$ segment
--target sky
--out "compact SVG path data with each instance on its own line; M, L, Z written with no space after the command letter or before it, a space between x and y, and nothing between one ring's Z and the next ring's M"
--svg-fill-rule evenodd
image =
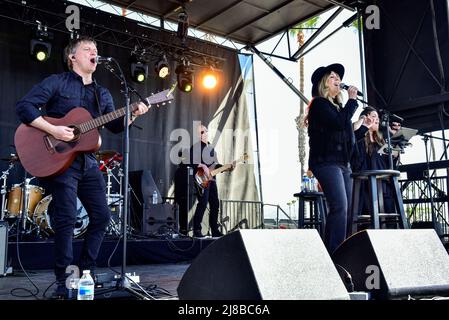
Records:
M280 205L284 211L293 217L297 218L297 205L290 203L295 199L293 194L299 192L301 180L300 174L301 170L298 155L298 133L294 119L298 116L299 112L300 99L258 56L254 54L255 86L257 111L259 130L263 202L271 204ZM342 63L345 67L344 83L357 86L362 92L358 35L354 26L340 30L305 56L305 94L307 98L311 99L311 75L316 68L334 63ZM410 140L412 146L407 148L401 156L401 163L405 164L420 162L426 162L424 144L420 137L415 137ZM291 62L276 58L272 58L271 62L298 88L299 84L299 63ZM344 10L340 15L314 43L337 28L355 12ZM280 38L276 37L269 42L257 46L260 51L270 52ZM274 218L276 214L274 208L265 207L265 218ZM436 139L435 146L437 156L441 155L443 144ZM357 119L362 109L363 104L359 103L359 108L354 115L353 120ZM322 15L319 24L325 22L332 11ZM286 50L286 46L281 43L278 50ZM296 39L292 37L290 43L296 43ZM345 102L348 95L343 91ZM441 136L439 132L433 135Z
M300 99L258 56L254 55L255 85L257 113L258 118L263 199L264 203L279 205L293 217L297 216L297 206L286 204L295 199L292 194L300 192L301 170L298 154L298 131L296 127L295 119L299 114ZM311 75L316 68L334 63L342 63L345 67L344 82L361 88L361 81L357 31L353 28L343 28L307 54L304 61L305 71L305 94L307 98L311 99ZM292 62L277 58L272 58L271 62L277 68L299 89L299 63ZM328 28L326 32L316 39L315 43L335 29L344 21L355 13L345 10ZM257 47L260 51L271 52L279 38L275 37L270 41ZM265 207L265 218L273 218L276 212L273 208ZM287 48L286 42L282 42L276 52L286 52ZM322 15L319 24L324 23L330 14L329 12ZM292 50L297 50L295 37L291 36ZM310 31L306 36L306 40L311 35ZM345 100L348 97L343 92Z

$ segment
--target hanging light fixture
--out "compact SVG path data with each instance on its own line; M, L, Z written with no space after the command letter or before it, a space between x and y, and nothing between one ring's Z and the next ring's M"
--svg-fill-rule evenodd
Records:
M169 65L165 55L163 55L163 57L156 62L155 67L155 71L157 75L161 78L166 78L169 74Z
M175 72L177 75L177 85L180 90L184 92L190 92L193 90L194 84L194 78L193 71L183 64L179 64L176 69Z
M144 82L147 79L148 75L148 65L143 61L133 54L130 59L130 65L131 77L133 81L140 83Z
M52 38L52 34L48 32L47 27L42 25L41 22L37 21L38 25L35 35L30 41L30 54L36 61L43 62L49 59L51 52L52 44L48 41Z

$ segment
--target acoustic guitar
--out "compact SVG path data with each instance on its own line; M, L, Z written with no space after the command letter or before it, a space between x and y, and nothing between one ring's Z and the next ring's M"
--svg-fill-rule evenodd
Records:
M48 177L60 174L70 166L78 154L88 152L95 152L101 147L101 137L98 128L126 114L126 108L122 108L103 115L94 119L86 109L81 107L77 107L68 112L63 118L42 117L48 122L57 126L67 126L74 129L74 139L68 142L57 139L51 135L30 125L22 124L18 127L15 133L15 146L22 165L28 173L36 177ZM172 93L174 87L145 98L148 106L159 104L164 104L168 101L174 99ZM134 103L129 106L132 112L138 109L138 103Z

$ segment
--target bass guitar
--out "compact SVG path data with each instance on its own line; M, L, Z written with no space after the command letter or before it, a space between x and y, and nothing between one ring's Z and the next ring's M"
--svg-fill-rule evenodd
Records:
M209 175L207 175L203 169L199 167L195 175L195 183L200 194L202 194L205 188L207 188L210 182L213 178L215 176L220 173L227 171L231 169L233 165L231 164L227 164L216 169L212 170L209 171ZM248 155L249 154L245 153L239 159L235 160L235 164L242 162L244 162L248 160Z

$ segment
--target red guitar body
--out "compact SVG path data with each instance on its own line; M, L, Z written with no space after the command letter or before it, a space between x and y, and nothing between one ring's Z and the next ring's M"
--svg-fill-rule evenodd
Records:
M96 127L84 133L81 132L79 125L92 119L90 114L85 108L74 108L62 118L43 117L45 120L52 124L62 126L66 126L74 128L75 138L72 142L66 142L56 139L52 136L38 129L28 125L22 124L17 128L15 135L15 146L21 163L27 172L36 177L47 177L57 175L66 170L71 164L78 154L85 152L95 152L101 147L101 137Z

